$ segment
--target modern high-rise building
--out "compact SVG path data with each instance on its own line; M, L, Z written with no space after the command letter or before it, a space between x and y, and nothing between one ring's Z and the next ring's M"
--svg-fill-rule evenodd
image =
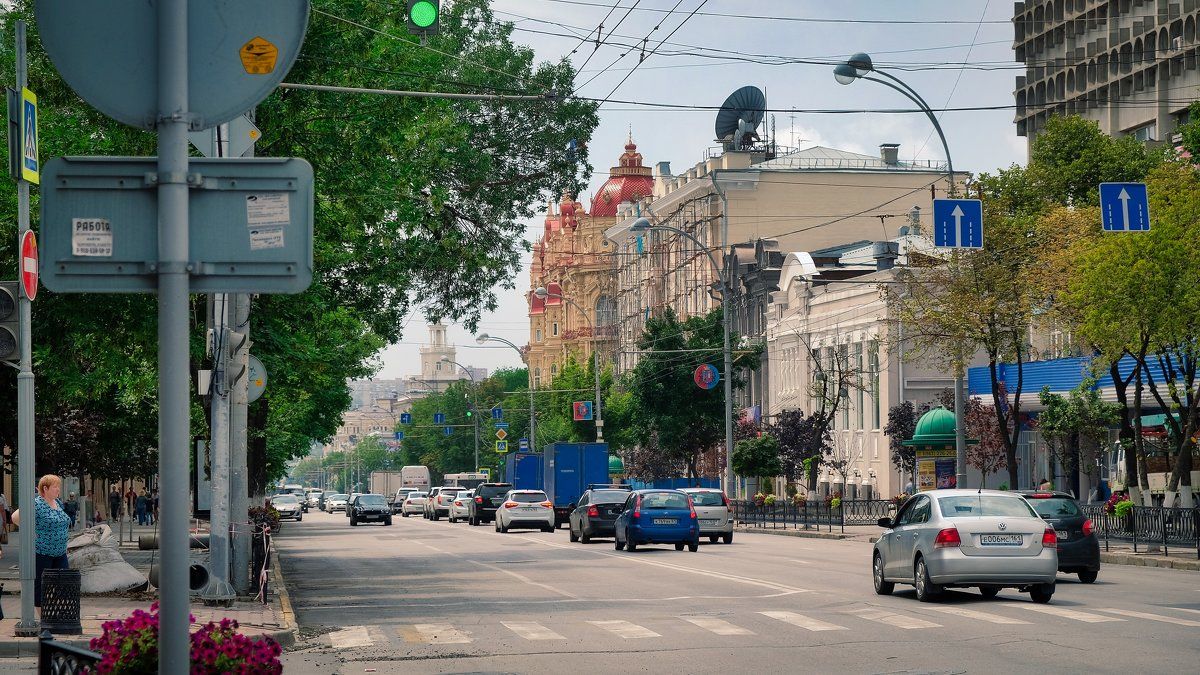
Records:
M1015 92L1017 134L1033 140L1051 115L1079 115L1097 122L1104 132L1114 136L1132 135L1140 140L1178 143L1177 130L1188 118L1187 110L1200 83L1200 72L1197 68L1197 23L1200 4L1197 0L1034 0L1014 3L1014 46L1016 60L1026 65L1025 73L1016 77Z

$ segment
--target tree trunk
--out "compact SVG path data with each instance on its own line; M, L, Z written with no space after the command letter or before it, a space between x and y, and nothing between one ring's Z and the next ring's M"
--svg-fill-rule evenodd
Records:
M989 372L991 381L994 409L1005 447L1010 489L1019 489L1016 455L1016 442L1020 432L1019 425L1014 423L1012 435L1008 431L1008 421L1016 411L1015 407L1006 414L1003 408L1002 399L1007 397L999 391L1001 383L998 377L997 366L997 356L989 359ZM1020 370L1020 361L1017 366ZM958 414L956 410L956 420Z
M248 499L265 492L267 480L267 442L265 430L268 414L268 399L262 399L249 405L247 424L247 455L248 465L247 469Z
M1071 433L1068 438L1068 442L1065 455L1066 460L1064 469L1067 486L1076 499L1081 499L1080 492L1079 470L1080 464L1080 434L1076 433Z

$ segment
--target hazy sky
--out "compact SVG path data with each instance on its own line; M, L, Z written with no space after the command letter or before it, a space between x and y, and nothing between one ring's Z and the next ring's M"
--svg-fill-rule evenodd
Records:
M900 143L901 158L944 160L944 153L928 119L922 114L823 114L790 110L911 109L911 102L881 84L859 81L845 87L835 82L829 62L861 50L920 93L933 109L1004 106L992 111L948 111L940 115L957 171L986 172L1025 161L1025 140L1015 134L1012 88L1022 67L1013 60L1011 2L972 0L839 1L805 0L493 0L496 17L516 24L515 40L533 47L540 60L558 60L567 54L581 71L579 84L601 74L576 93L599 98L718 107L729 93L749 83L765 90L779 144L804 147L816 144L875 155L880 143ZM580 200L587 206L617 160L630 128L647 165L670 160L674 172L687 171L714 143L713 110L686 111L657 109L608 102L601 107L600 124L589 146L594 171L589 191ZM523 345L530 339L524 294L528 283L528 258L513 291L499 291L500 309L484 317L479 329ZM403 341L382 352L380 377L400 377L419 372L418 348L427 333L422 316L412 315L405 324ZM458 362L491 369L523 365L511 348L479 347L463 328L451 325L448 339L459 346ZM529 222L526 238L532 241L542 232L542 218ZM702 3L703 7L659 48L659 43ZM603 19L605 42L595 51L595 28ZM641 52L623 45L644 43L647 57L633 73ZM823 63L777 63L784 60L815 60ZM609 92L628 74L628 79L609 97ZM592 42L580 43L590 31Z

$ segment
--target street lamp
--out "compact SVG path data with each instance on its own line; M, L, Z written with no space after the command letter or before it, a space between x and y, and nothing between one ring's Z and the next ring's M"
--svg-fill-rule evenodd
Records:
M527 370L529 382L530 414L529 431L529 439L532 448L535 452L537 448L535 432L536 426L534 396L534 383L532 367L527 363ZM476 343L482 345L490 341L504 344L512 348L524 359L524 354L519 347L510 341L500 337L482 333L476 337Z
M653 230L662 230L674 232L690 240L701 250L705 252L717 275L722 299L722 313L724 372L723 371L725 404L726 458L724 470L725 492L730 495L734 490L734 478L732 462L733 444L733 407L731 378L732 358L730 339L729 303L729 287L725 272L717 263L710 250L689 232L672 226L651 224L647 218L642 217L637 219L630 227L630 233L638 233Z
M933 125L943 146L946 158L949 177L948 194L953 198L956 193L953 165L947 141L938 119L924 99L908 85L894 76L875 67L869 55L862 53L855 53L845 63L837 65L834 69L835 81L846 86L859 78L879 83L894 89L916 104L926 115ZM964 410L964 366L961 355L955 365L955 376L954 399L956 419L956 486L962 488L966 486L966 452ZM868 73L874 73L888 79L884 80L868 76Z
M478 471L479 467L479 441L478 402L478 387L474 375L471 370L459 363L451 359L447 356L443 356L440 361L458 366L467 374L471 381L472 385L472 407L473 411L471 417L473 422L474 436L474 462L475 470Z
M597 442L603 442L603 426L601 396L599 358L596 331L595 326L585 309L570 298L556 293L551 293L544 287L539 287L534 290L534 295L541 299L552 297L564 300L577 309L588 323L592 334L593 363L595 375L595 398L596 438Z

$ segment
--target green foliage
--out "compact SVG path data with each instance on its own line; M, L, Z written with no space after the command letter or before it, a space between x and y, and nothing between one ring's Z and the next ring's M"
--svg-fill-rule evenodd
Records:
M1130 500L1125 500L1115 503L1114 510L1115 515L1119 520L1130 514L1135 504Z
M760 479L773 477L781 474L783 469L779 456L779 443L773 436L765 435L759 438L754 438L741 441L736 444L732 460L734 470L738 475L755 477Z

